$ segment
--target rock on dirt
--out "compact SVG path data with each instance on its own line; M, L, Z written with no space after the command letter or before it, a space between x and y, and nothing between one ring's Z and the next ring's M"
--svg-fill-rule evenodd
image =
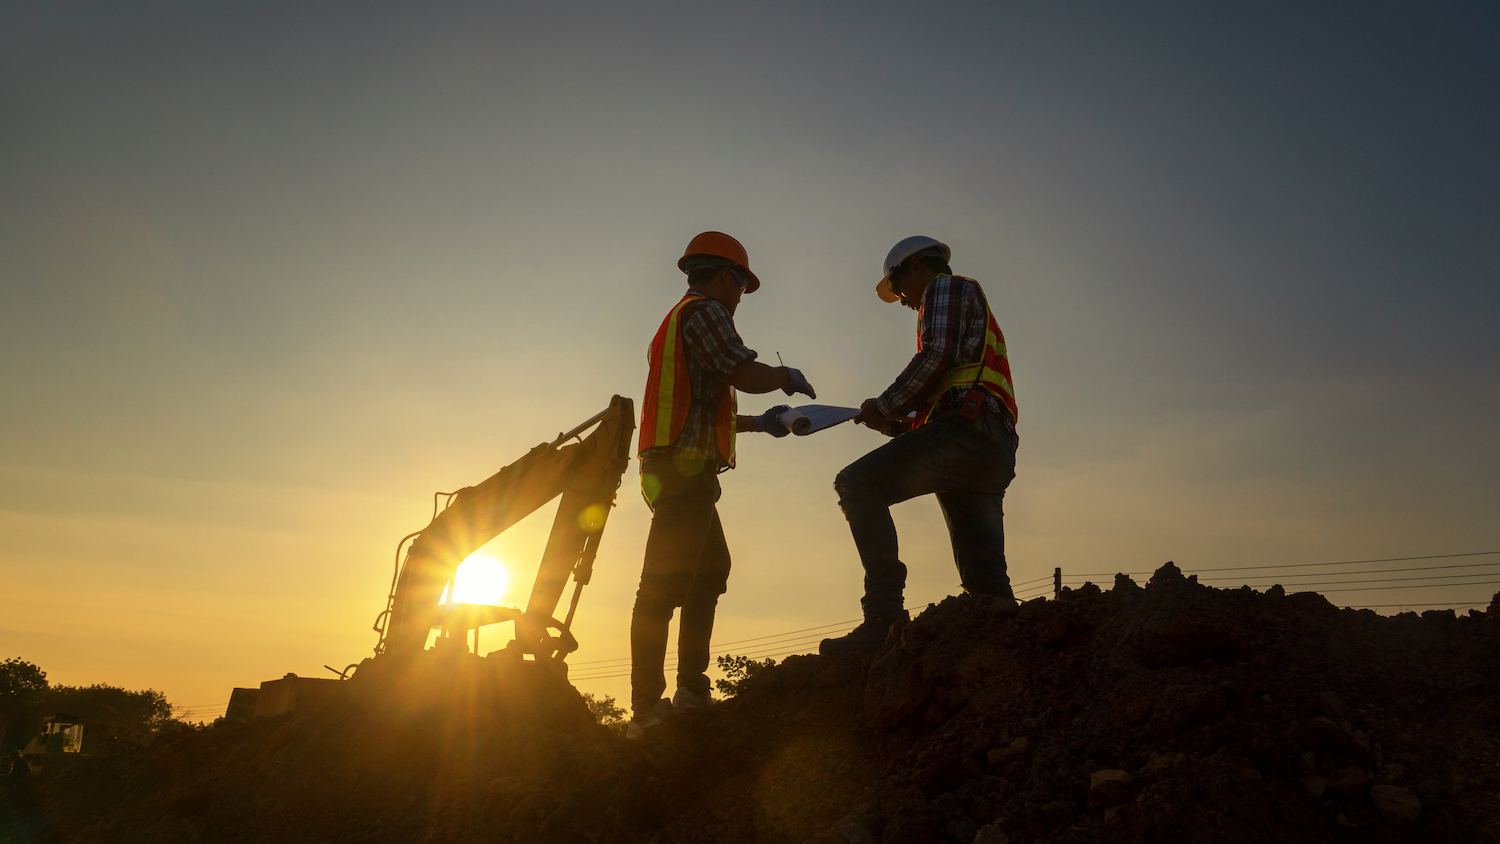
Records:
M1382 816L1386 818L1409 823L1414 822L1421 816L1422 803L1411 789L1387 784L1381 784L1373 787L1370 795L1373 803Z
M100 760L7 794L0 810L2 842L632 842L1008 842L1500 842L1500 596L1488 612L1380 615L1336 608L1315 593L1210 589L1168 564L1142 586L1120 575L1108 591L1092 585L1014 608L984 596L955 596L925 611L871 655L797 656L753 676L735 699L671 720L632 743L595 724L572 686L541 667L493 657L373 663L355 673L346 697L320 709L167 736L140 753Z

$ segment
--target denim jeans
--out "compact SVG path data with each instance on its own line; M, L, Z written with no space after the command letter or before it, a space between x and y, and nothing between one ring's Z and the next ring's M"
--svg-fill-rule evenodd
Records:
M726 589L731 560L716 507L721 492L714 468L699 462L694 466L681 465L671 458L651 458L641 462L642 491L653 513L645 551L645 560L631 620L632 684L632 709L636 714L647 715L666 689L664 663L670 622L675 608L682 607L679 635L678 687L702 696L710 690L707 672L711 636L718 598Z
M899 560L897 535L889 506L921 495L935 493L945 518L961 583L965 591L1013 598L1004 556L1003 495L1014 476L1016 441L1004 422L987 414L967 423L951 412L898 437L847 466L835 479L835 488L865 569L865 594L861 603L866 619L902 610L907 567Z

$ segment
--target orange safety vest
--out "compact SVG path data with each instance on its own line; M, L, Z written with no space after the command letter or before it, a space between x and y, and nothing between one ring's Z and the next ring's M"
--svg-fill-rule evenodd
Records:
M642 411L638 452L673 444L685 425L689 409L694 402L686 361L681 322L682 313L691 303L709 298L689 291L671 310L662 323L648 351L649 373ZM726 385L714 406L714 425L719 454L731 469L735 464L735 444L737 400L733 387ZM710 402L697 402L706 406Z
M986 312L986 334L981 361L957 366L949 370L917 414L918 425L928 422L942 395L955 386L975 384L995 396L1009 412L1013 423L1018 419L1017 410L1004 336L992 314L983 291L977 281L965 277L949 276L955 280L975 285ZM921 350L920 320L918 346Z

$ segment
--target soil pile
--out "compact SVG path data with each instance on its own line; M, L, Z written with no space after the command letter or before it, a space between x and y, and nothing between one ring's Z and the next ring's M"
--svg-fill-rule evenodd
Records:
M1500 595L1487 613L1432 612L1391 617L1335 608L1316 593L1211 589L1167 564L1143 587L1121 576L1108 592L1091 585L1014 608L982 596L958 596L928 609L869 656L796 657L756 675L736 699L670 721L633 743L594 723L573 688L537 666L469 656L369 665L348 684L348 699L317 710L180 734L133 755L104 759L35 784L38 791L4 819L4 841L283 841L892 842L1079 842L1500 841Z

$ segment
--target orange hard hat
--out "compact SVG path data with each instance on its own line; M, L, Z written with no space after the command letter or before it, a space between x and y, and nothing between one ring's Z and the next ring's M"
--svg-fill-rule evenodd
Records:
M697 235L691 240L678 264L679 269L688 272L688 259L694 256L711 256L728 260L745 272L749 279L745 292L750 293L758 289L760 282L749 267L747 253L741 242L726 234L715 231L707 231Z

